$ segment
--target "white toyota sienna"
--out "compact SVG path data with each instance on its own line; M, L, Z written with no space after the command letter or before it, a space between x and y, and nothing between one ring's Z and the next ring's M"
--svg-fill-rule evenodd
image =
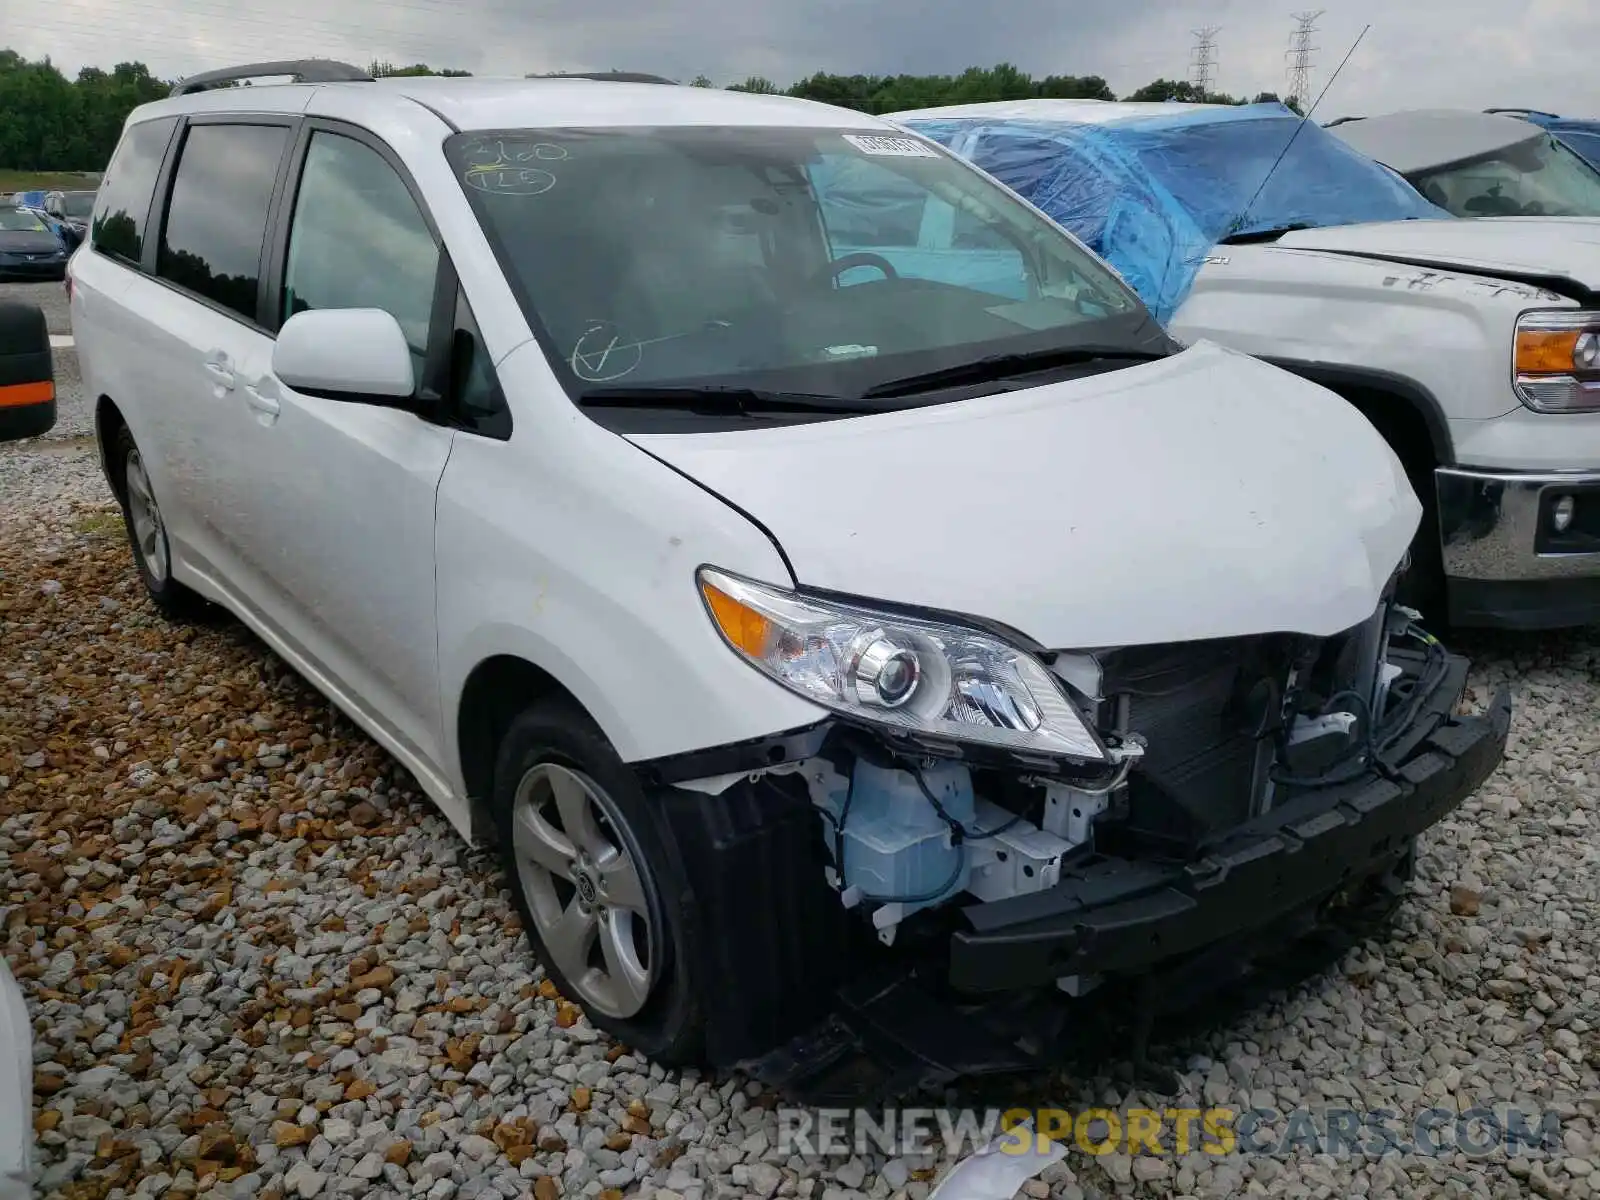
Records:
M1128 987L1142 1023L1179 981L1222 979L1311 930L1392 910L1422 833L1478 786L1502 757L1510 708L1503 695L1480 717L1457 714L1467 668L1392 601L1420 508L1392 451L1356 411L1328 391L1213 344L1178 347L1105 263L1015 195L932 143L857 113L797 100L608 78L372 80L342 63L261 63L191 79L130 116L70 276L73 327L104 459L149 597L171 618L225 606L394 754L464 835L498 844L532 944L553 981L620 1041L663 1062L739 1063L798 1088L863 1066L902 1083L1025 1066L1050 1053L1075 996ZM278 86L218 86L285 75Z

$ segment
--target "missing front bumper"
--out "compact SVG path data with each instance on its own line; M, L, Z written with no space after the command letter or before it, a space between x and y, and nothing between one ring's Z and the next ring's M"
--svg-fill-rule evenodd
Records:
M1097 974L1124 980L1159 975L1163 982L1193 981L1191 995L1279 951L1335 918L1332 909L1349 893L1390 885L1415 836L1438 821L1481 785L1502 759L1512 711L1508 692L1501 691L1480 717L1456 714L1469 664L1450 655L1443 677L1379 772L1352 783L1303 794L1223 837L1194 862L1176 867L1107 858L1069 872L1049 891L967 907L944 956L909 967L903 963L851 981L836 992L834 1013L803 1035L743 1065L758 1079L815 1101L934 1085L965 1076L1015 1072L1045 1066L1065 1027L1069 1003L1053 986L1062 975Z
M1198 860L1178 868L1109 859L1074 873L1050 891L966 908L967 927L952 937L949 981L959 992L984 993L1041 985L1067 975L1137 972L1271 922L1281 915L1334 892L1442 818L1482 784L1502 759L1512 710L1508 692L1500 692L1486 714L1470 718L1453 714L1469 665L1452 656L1446 676L1417 720L1423 738L1388 764L1394 779L1373 774L1353 783L1308 794L1234 830Z

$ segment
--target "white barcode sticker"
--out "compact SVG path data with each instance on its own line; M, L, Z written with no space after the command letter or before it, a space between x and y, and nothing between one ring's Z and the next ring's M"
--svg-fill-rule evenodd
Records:
M865 154L875 156L938 157L937 151L914 138L876 135L853 135L845 134L844 139Z

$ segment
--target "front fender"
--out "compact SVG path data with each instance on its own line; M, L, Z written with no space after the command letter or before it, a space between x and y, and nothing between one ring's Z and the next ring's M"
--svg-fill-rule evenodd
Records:
M459 438L440 486L436 524L440 672L448 767L454 785L465 795L457 719L465 686L475 667L494 656L511 655L546 671L582 704L625 761L638 762L770 735L813 723L827 714L758 674L726 647L704 609L694 578L698 566L710 564L789 587L793 582L775 544L750 519L630 444L574 413L573 420L504 442L468 437Z

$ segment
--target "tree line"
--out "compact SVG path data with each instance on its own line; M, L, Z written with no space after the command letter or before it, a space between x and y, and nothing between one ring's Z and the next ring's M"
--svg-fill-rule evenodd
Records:
M155 77L143 62L118 63L111 71L85 66L70 80L47 58L33 62L5 48L0 59L0 168L28 171L103 170L116 144L124 119L135 106L166 96L172 82ZM1050 75L1036 78L1008 63L988 68L972 67L957 75L841 75L820 71L786 88L758 75L726 85L727 90L791 95L875 114L914 108L1033 98L1118 99L1103 77ZM1241 105L1247 98L1218 93L1203 94L1187 81L1159 79L1121 98L1136 101L1198 101ZM371 75L470 75L466 71L375 61L367 65ZM712 80L702 75L691 81L693 86L716 87ZM1258 93L1254 102L1278 100L1274 93Z

